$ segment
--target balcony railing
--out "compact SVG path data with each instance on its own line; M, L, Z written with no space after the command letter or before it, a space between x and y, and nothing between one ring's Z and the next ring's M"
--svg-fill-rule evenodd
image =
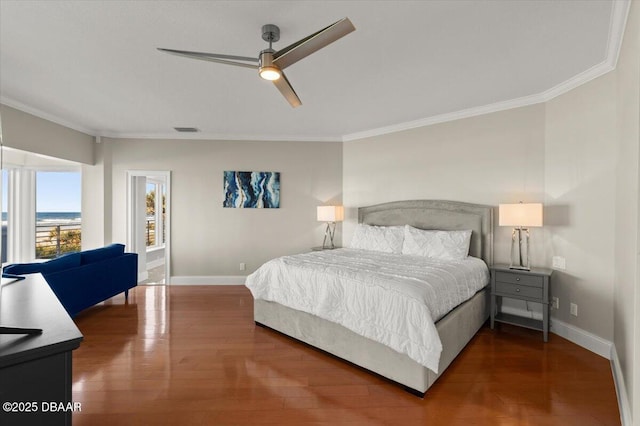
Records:
M163 225L162 234L162 241L156 241L156 222L155 217L147 217L146 222L146 245L147 247L159 245L162 246L166 238L166 229Z
M61 223L49 222L38 222L36 226L36 258L41 259L47 259L54 258L66 253L81 251L81 221L76 221L70 222L66 221ZM154 218L146 218L146 246L156 246L156 230ZM163 235L165 231L163 228Z
M63 254L71 252L76 252L81 250L81 221L76 221L70 222L66 221L61 223L49 222L38 222L36 226L36 258L41 259L45 259L54 258Z
M147 247L156 245L155 219L156 218L147 218L146 221L146 245Z

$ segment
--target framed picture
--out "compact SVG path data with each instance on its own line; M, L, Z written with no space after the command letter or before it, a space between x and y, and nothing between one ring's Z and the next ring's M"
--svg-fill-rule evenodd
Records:
M257 172L235 171L224 171L224 198L223 207L228 208L279 208L280 204L280 172Z

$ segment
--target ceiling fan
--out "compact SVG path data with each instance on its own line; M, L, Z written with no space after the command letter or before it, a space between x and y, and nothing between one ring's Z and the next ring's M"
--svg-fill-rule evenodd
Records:
M301 102L299 98L283 72L284 69L355 30L355 28L349 19L346 17L278 51L272 50L272 44L280 39L280 30L278 26L271 24L263 25L262 30L262 39L269 42L269 48L261 51L258 58L210 53L158 48L162 52L190 58L249 68L257 69L263 79L272 81L276 87L286 99L292 107L300 106Z

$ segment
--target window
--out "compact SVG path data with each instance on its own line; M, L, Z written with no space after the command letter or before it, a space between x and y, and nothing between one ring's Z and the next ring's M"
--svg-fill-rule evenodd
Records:
M81 172L55 171L36 171L36 223L35 250L36 258L41 259L53 258L65 253L80 251L81 247Z
M160 247L164 246L165 236L165 203L166 199L164 183L155 181L151 178L147 179L146 194L146 246L150 248L155 247Z
M77 163L2 146L2 207L3 241L2 259L8 263L30 262L37 258L50 258L66 252L80 250L81 172Z

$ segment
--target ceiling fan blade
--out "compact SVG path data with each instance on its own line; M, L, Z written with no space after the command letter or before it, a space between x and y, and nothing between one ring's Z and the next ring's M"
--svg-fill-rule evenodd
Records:
M167 53L188 58L207 61L220 63L248 68L257 69L257 65L236 61L258 62L258 59L249 57L219 54L200 52L185 51L179 50L161 48L157 48L157 50Z
M349 19L346 17L331 25L292 44L275 53L273 61L281 70L328 45L355 30L355 28Z
M300 100L284 73L281 73L281 77L278 79L273 81L274 84L290 104L294 108L302 105Z

